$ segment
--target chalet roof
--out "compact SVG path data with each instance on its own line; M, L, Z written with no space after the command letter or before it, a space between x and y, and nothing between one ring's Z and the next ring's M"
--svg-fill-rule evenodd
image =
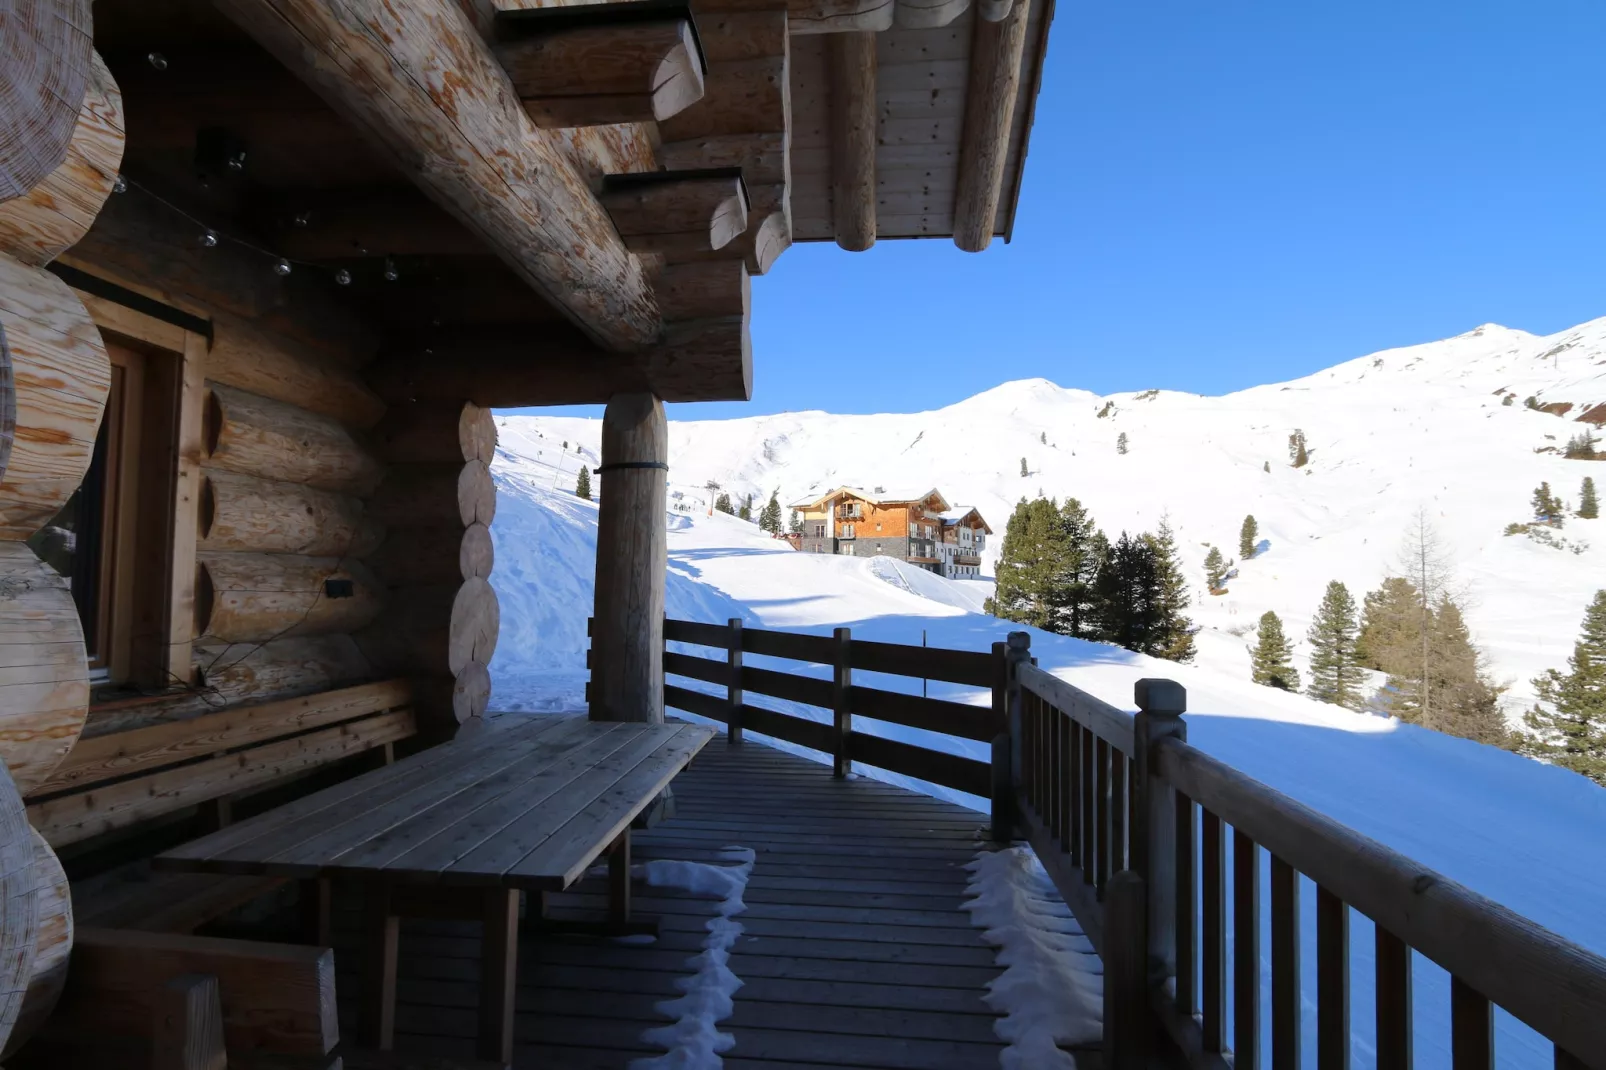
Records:
M975 507L955 506L941 514L941 521L944 527L957 526L973 516L987 535L993 531Z
M951 507L937 488L931 488L921 492L906 493L906 488L897 488L895 492L878 491L868 492L855 487L840 486L822 495L793 503L789 508L798 509L816 508L837 497L852 497L879 505L889 505L922 503L935 495L945 511Z

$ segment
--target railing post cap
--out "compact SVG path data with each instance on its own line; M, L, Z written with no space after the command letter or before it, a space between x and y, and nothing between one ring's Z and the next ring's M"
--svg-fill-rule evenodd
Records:
M1186 691L1183 685L1171 680L1160 678L1145 678L1137 681L1134 688L1134 702L1143 712L1154 715L1179 716L1186 712Z
M1009 632L1007 638L1007 646L1012 651L1024 651L1030 648L1030 634L1024 631Z

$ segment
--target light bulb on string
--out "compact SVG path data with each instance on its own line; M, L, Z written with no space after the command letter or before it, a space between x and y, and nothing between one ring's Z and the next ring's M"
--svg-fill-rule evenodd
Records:
M147 60L151 67L158 71L165 71L168 66L168 62L165 56L159 52L153 51L147 54Z
M207 229L200 235L199 242L202 247L211 248L218 246L218 238L215 230Z
M349 270L341 268L334 273L334 279L337 285L342 286L348 286L352 282Z
M295 215L293 221L295 226L304 228L308 226L310 218L309 213L304 211Z
M399 273L395 265L393 258L387 256L384 261L383 277L386 281L395 282L399 277Z
M281 258L275 262L273 269L276 274L282 277L291 274L292 268L290 263L287 259Z

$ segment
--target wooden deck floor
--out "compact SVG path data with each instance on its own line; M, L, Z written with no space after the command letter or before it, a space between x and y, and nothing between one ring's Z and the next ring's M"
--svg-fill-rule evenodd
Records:
M723 1059L730 1070L879 1068L965 1070L999 1066L995 1016L982 1001L984 985L1000 971L961 905L968 862L985 837L985 816L898 788L858 778L837 782L819 765L752 742L731 748L720 737L674 783L678 816L636 837L636 857L718 862L726 845L750 847L757 853L729 966L744 983L721 1030L736 1037ZM701 949L712 901L638 886L637 910L661 917L661 939L646 945L525 935L520 947L516 1066L520 1068L618 1068L662 1050L641 1040L644 1029L667 1023L654 1004L679 995L675 982L693 972L686 961ZM462 922L403 921L397 1049L469 1057L477 1021L477 927ZM344 1032L350 1030L358 933L355 915L342 910L337 917L336 944ZM598 914L606 904L600 878L549 900L551 915Z

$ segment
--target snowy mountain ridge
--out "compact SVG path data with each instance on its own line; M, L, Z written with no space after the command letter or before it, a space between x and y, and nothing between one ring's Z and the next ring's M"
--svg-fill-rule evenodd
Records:
M1151 530L1166 515L1176 532L1194 597L1201 663L1248 675L1247 631L1267 608L1282 616L1304 670L1304 633L1327 581L1344 580L1358 601L1395 563L1404 530L1422 508L1443 540L1469 602L1468 620L1498 679L1513 685L1506 704L1513 716L1531 702L1530 678L1544 668L1564 665L1589 596L1606 583L1606 521L1570 520L1562 549L1503 534L1508 523L1530 520L1529 497L1541 481L1575 505L1583 476L1606 477L1606 464L1560 456L1568 439L1606 421L1606 321L1605 317L1546 337L1488 324L1450 339L1369 354L1298 379L1212 397L1166 390L1095 394L1037 378L1009 382L939 410L909 414L841 415L820 411L670 424L671 505L684 513L707 513L711 480L738 501L750 493L761 506L773 490L787 504L839 486L938 487L952 503L978 507L994 529L984 571L995 563L1008 515L1021 496L1078 497L1112 537L1122 530ZM500 418L504 461L539 468L554 487L571 487L580 464L596 465L601 424L593 419L518 416ZM1226 595L1211 597L1204 592L1202 562L1211 544L1233 558L1244 514L1256 516L1267 550L1239 567ZM1287 437L1297 428L1307 436L1310 465L1292 468ZM1117 453L1117 437L1125 433L1128 453Z

